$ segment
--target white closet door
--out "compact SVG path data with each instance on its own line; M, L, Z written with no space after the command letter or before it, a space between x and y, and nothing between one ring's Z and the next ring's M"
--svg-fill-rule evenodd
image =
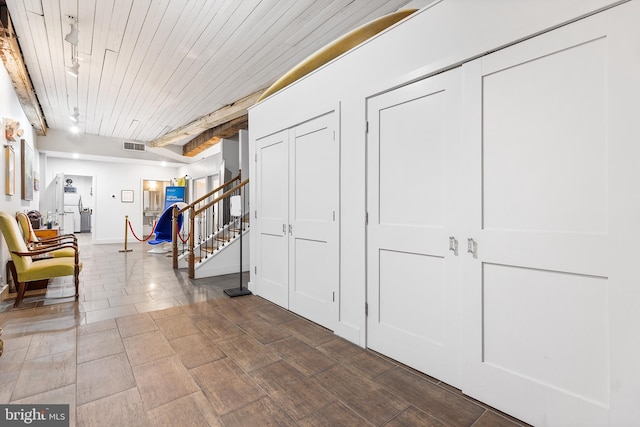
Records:
M334 300L338 290L339 272L338 219L339 189L339 147L337 133L337 113L331 112L290 129L291 140L290 147L290 225L289 247L290 265L289 292L290 310L332 330L335 329L336 313Z
M465 254L464 314L465 358L463 392L535 425L578 426L603 425L629 425L628 411L637 411L617 393L631 382L624 374L637 378L637 363L625 355L631 338L637 343L631 354L638 355L638 338L625 332L638 317L628 312L626 298L638 304L637 272L615 259L625 259L638 266L638 245L627 234L637 230L639 166L637 118L626 121L626 107L633 105L637 117L640 37L631 16L639 17L637 1L585 19L495 53L464 66L465 122L470 124L464 142L468 236L477 246L477 255Z
M460 283L460 257L448 248L461 238L456 229L459 194L459 146L460 70L454 70L369 99L367 106L368 115L367 206L369 221L367 231L367 343L368 347L455 386L460 386L461 353L460 348L461 319L459 293Z
M256 173L257 181L258 243L257 252L258 258L256 287L259 295L285 308L289 308L288 295L288 240L287 236L288 222L288 129L256 141L256 152L257 158Z

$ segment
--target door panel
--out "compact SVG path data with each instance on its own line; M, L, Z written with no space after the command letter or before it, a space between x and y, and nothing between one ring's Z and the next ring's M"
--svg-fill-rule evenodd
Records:
M619 285L611 281L612 241L625 241L616 222L612 222L615 200L610 191L628 184L613 181L627 137L614 137L629 125L615 119L612 110L627 95L614 89L621 84L612 78L610 70L630 68L616 58L617 44L633 38L618 25L612 26L611 14L623 14L621 6L518 44L463 66L465 94L465 121L469 126L462 150L466 157L463 180L471 183L464 198L469 214L465 221L469 237L477 243L477 255L464 254L465 362L463 392L535 425L608 425L611 419L612 395L612 355L615 351L613 319L621 300L614 296ZM622 253L634 246L621 244L615 253Z
M449 237L457 238L459 180L457 123L460 103L460 78L459 69L448 72L372 98L367 105L369 129L368 142L367 206L369 218L367 233L367 299L369 307L367 322L367 343L368 347L454 385L459 385L461 364L459 291L460 281L459 256L449 249Z
M257 140L256 147L257 163L256 167L258 200L257 210L259 217L257 254L259 262L258 271L257 291L259 295L285 308L289 308L288 297L288 241L286 231L288 223L288 131L283 131L276 134Z
M336 136L336 112L331 112L291 129L290 156L293 160L290 165L291 182L290 191L290 216L291 229L289 238L290 252L290 283L289 294L291 310L321 325L333 330L335 326L334 296L338 289L339 263L337 212L339 200L339 148Z

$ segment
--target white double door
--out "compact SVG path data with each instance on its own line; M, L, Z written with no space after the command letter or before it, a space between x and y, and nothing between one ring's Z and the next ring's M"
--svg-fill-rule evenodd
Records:
M339 186L339 142L337 136L337 112L332 111L291 128L256 141L257 209L258 244L257 287L258 294L275 303L332 330L335 328L339 273L338 222Z
M465 393L535 425L631 425L640 418L637 408L640 346L632 325L640 324L638 274L640 223L638 121L630 111L638 112L640 64L632 53L640 48L640 32L632 17L640 16L640 4L633 1L478 59L455 69L368 100L368 295L367 346L462 389ZM450 236L458 241L458 256L448 249Z

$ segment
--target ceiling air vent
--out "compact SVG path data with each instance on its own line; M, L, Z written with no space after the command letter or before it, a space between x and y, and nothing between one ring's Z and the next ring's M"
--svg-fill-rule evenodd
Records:
M130 151L142 151L142 152L146 151L146 145L142 143L124 142L123 143L123 150Z

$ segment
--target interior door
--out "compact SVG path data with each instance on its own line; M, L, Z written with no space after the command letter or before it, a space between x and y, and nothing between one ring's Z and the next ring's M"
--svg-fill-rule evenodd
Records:
M368 224L367 233L367 346L372 349L453 385L459 386L461 368L460 278L459 235L457 231L459 190L459 149L458 126L460 102L460 70L456 69L372 98L367 103L368 128L367 195Z
M257 291L259 295L285 308L289 308L288 273L288 187L289 183L288 170L288 129L256 141L256 160L257 192L261 196L257 198L258 232L258 240Z
M491 54L464 67L466 123L471 124L463 151L467 156L464 181L468 184L469 237L473 253L465 254L465 370L463 392L535 425L628 425L630 410L638 417L637 405L623 401L633 394L626 378L637 378L637 346L632 350L627 343L638 336L622 338L629 328L622 319L630 319L627 300L638 301L637 276L630 268L639 252L628 233L637 229L638 198L625 190L638 181L637 126L626 116L629 105L637 105L639 65L629 52L638 50L638 28L628 16L639 16L640 8L632 2ZM615 422L616 416L627 411L627 422ZM626 388L622 402L616 398ZM636 282L634 289L624 284Z
M338 286L339 272L338 223L339 185L339 143L336 130L336 112L331 112L299 125L290 130L290 215L289 243L290 265L289 294L290 310L332 330L335 328L336 314L334 301Z

